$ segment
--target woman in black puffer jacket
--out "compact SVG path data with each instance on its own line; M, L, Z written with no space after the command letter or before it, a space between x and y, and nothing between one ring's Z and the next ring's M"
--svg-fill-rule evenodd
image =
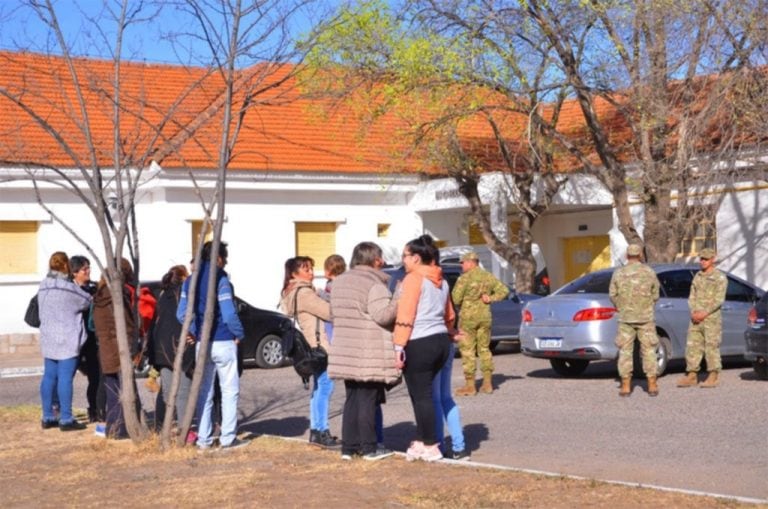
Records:
M176 313L182 284L189 274L185 266L177 265L170 268L168 272L163 276L161 292L157 302L155 315L149 330L149 344L150 360L155 369L160 372L161 380L161 390L157 393L155 423L158 430L162 425L166 410L166 404L170 397L170 392L173 376L174 361L178 347L180 333L182 328L176 317ZM192 378L186 374L191 372L194 366L194 345L185 348L179 385L175 405L176 417L181 419L186 407Z

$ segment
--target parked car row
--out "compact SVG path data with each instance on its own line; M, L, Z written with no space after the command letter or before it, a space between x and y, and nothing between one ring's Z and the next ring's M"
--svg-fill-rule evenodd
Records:
M616 360L619 352L614 343L618 325L616 310L608 297L609 283L615 267L587 274L574 280L547 297L531 294L518 294L511 288L507 299L491 304L493 320L491 350L503 341L518 342L523 354L548 360L553 370L563 376L576 376L584 372L592 360ZM751 361L758 377L768 380L768 294L761 289L727 272L728 283L723 311L723 338L721 347L722 357L745 358ZM684 359L689 313L687 300L693 278L699 267L692 265L665 264L651 265L660 281L661 296L656 305L656 326L660 341L657 351L658 373L663 374L670 360ZM281 313L257 308L237 297L237 310L246 332L240 346L243 363L264 368L278 368L286 363L282 351L282 338L294 325L292 320ZM451 290L461 273L461 265L445 263L442 269ZM396 267L383 269L398 280L405 274ZM636 350L635 373L641 374L639 354Z
M748 319L748 327L745 333L746 346L745 359L752 361L755 373L763 380L768 380L768 293L766 293L755 305L749 312Z
M522 354L548 360L556 373L565 376L575 376L581 374L593 360L616 360L619 352L614 342L618 326L617 312L608 296L610 279L616 267L587 274L565 285L550 296L528 303L523 311L523 321L520 333ZM693 279L699 267L674 264L650 265L655 270L661 286L661 296L656 305L656 326L660 342L657 350L658 374L663 374L670 360L684 358L687 332L690 314L687 301ZM746 353L744 331L748 315L755 302L765 300L763 290L730 274L726 274L728 279L725 303L722 307L723 325L721 352L724 357L744 357ZM765 307L761 327L755 314L754 337L765 330ZM639 358L636 351L635 374L641 373ZM764 367L766 354L764 345L762 356L755 354Z

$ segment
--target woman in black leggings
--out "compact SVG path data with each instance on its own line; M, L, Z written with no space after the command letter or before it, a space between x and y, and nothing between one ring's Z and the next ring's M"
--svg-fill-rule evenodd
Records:
M443 279L439 261L439 252L430 236L424 235L407 243L402 254L406 275L399 289L400 293L394 335L396 366L402 369L414 410L417 429L415 439L408 448L406 458L410 461L416 460L435 461L443 458L435 434L435 414L432 399L432 384L436 375L448 359L454 329L455 315L451 301L448 283Z

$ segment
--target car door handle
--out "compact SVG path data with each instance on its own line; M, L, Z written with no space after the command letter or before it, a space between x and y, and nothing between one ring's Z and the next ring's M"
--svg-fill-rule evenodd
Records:
M733 307L728 305L725 305L720 308L723 310L724 310L728 311L734 309Z
M667 309L673 307L673 304L669 303L662 303L664 304L659 304L658 307L660 309Z

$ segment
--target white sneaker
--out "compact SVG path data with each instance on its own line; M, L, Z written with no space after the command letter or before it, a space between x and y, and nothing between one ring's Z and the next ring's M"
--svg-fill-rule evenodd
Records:
M419 441L413 441L410 445L406 452L406 461L414 461L422 458L425 448L423 442Z
M439 444L434 444L430 446L423 445L423 452L420 459L424 461L431 462L442 460L443 456L439 448Z

